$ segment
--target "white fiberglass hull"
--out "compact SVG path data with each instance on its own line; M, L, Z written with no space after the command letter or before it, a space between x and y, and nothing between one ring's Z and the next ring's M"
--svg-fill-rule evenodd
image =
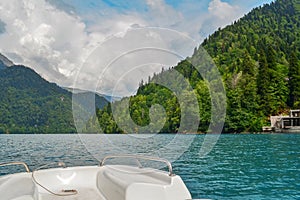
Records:
M10 175L0 177L0 200L69 200L73 199L80 200L182 200L191 199L191 195L180 177L176 175L171 175L163 171L146 168L142 168L123 165L106 165L101 167L97 166L59 168L35 171L32 177L32 172L28 173L21 173Z

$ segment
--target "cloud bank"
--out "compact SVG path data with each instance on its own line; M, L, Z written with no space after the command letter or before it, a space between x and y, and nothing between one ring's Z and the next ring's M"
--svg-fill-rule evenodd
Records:
M178 51L178 46L182 43L164 39L160 41L159 38L165 38L155 31L146 44L145 39L149 36L150 32L144 32L145 35L134 35L132 30L138 30L142 27L158 27L167 28L179 31L195 39L197 45L210 33L217 28L230 23L241 16L246 10L238 2L233 5L222 0L200 1L191 0L185 1L178 1L176 5L164 0L131 1L127 6L119 1L111 1L105 0L96 2L89 0L85 1L53 0L1 0L0 5L0 51L16 63L24 64L31 67L48 80L63 86L72 87L75 80L79 81L77 87L93 90L94 83L104 69L105 65L99 65L81 70L91 54L108 40L113 35L119 35L127 40L123 45L132 48L141 44L157 47L157 43L171 51ZM135 66L130 69L130 60L125 59L122 64L113 67L114 71L107 73L104 81L98 92L105 93L109 92L120 76L116 71L124 73L131 71L135 78L125 78L119 85L118 95L128 95L135 91L142 78L160 70L156 67L143 67L140 72L132 70ZM110 51L103 51L100 59L112 58L118 50L123 48L116 42L110 42ZM183 58L192 54L193 46L190 51L184 50L179 51ZM78 72L83 73L82 77L78 76ZM169 59L167 55L163 55L165 59ZM168 63L174 65L174 61Z

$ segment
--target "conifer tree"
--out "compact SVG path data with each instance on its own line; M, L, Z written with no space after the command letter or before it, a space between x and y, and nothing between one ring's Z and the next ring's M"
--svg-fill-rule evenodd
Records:
M261 104L265 104L266 98L265 100L265 96L267 92L267 84L270 80L269 81L268 69L268 65L264 51L261 51L259 59L259 71L257 79L257 81L258 95L260 96Z
M292 52L289 59L289 98L288 105L292 108L293 108L299 104L300 96L300 68L298 60L296 55L295 52ZM297 102L298 102L296 105L294 104Z

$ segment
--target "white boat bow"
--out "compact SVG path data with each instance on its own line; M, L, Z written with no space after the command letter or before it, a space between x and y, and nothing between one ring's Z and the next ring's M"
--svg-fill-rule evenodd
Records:
M99 166L64 167L63 163L58 164L63 167L58 168L37 170L31 172L26 164L21 162L9 163L0 164L0 166L11 165L23 165L27 172L1 176L0 179L0 190L1 200L92 200L191 200L191 195L180 176L173 174L171 163L164 159L141 156L122 155L124 156L108 156L103 159ZM141 159L146 160L152 160L166 163L168 168L168 172L156 169L148 168L143 168L140 162ZM137 162L139 166L117 165L110 165L106 164L107 159L116 158L134 158Z

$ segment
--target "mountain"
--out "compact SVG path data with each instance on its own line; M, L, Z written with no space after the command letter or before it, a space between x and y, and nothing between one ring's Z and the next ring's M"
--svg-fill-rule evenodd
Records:
M73 94L53 83L48 82L33 70L22 65L10 65L11 63L5 57L1 56L0 61L0 66L2 65L0 72L0 89L1 93L0 100L0 133L76 133L72 110L72 95ZM104 98L96 97L96 107L100 108L108 103Z
M57 86L58 85L46 81L31 69L21 65L15 65L5 68L0 71L0 88L1 92L0 103L0 133L56 133L75 132L75 128L73 122L71 106L71 94Z
M0 70L5 69L7 67L0 59Z
M202 45L213 58L223 76L227 91L227 100L228 106L225 127L225 132L261 131L262 126L268 124L270 115L280 114L285 112L291 108L300 108L300 67L299 63L300 51L300 4L299 0L278 0L262 7L256 8L234 24L214 33L214 34L204 41Z
M7 68L5 67L9 67L13 65L14 65L12 61L11 61L3 55L0 53L0 70L3 69Z
M78 89L78 88L62 87L64 89L68 91L74 93L72 94L87 93L91 93L96 95L100 98L101 97L105 98L108 102L112 102L121 100L121 97L116 96L112 96L104 94L98 93L99 92L94 92L86 90ZM101 107L103 107L102 105Z
M286 112L291 108L300 108L300 6L300 0L279 0L254 9L239 20L224 28L220 29L204 40L201 45L212 58L221 73L226 90L227 102L227 112L223 132L233 133L238 132L257 132L261 131L262 126L268 124L268 116ZM211 119L211 101L207 84L191 63L200 63L203 56L202 48L195 48L194 55L182 61L176 66L153 76L147 84L142 84L136 95L130 98L130 115L118 116L113 116L109 106L98 112L98 117L105 132L123 132L118 127L113 117L120 117L125 121L130 116L134 122L142 127L149 125L150 120L149 111L151 105L158 103L164 107L167 115L164 125L160 132L177 132L182 118L178 100L172 91L152 83L175 71L180 72L188 80L196 93L200 109L196 110L189 105L181 105L188 109L192 116L200 112L200 119L199 132L206 132ZM126 113L121 101L113 105L120 105L118 113ZM179 80L170 80L170 85L177 85ZM183 95L190 96L190 91L185 91Z
M89 110L90 107L94 107L98 109L100 109L107 105L109 101L107 101L105 97L99 95L94 93L95 92L91 92L85 91L87 92L73 93L73 99L75 99L76 103L80 105L88 110L88 112L93 112L95 111ZM94 105L95 106L90 106L90 105Z
M2 64L3 65L7 67L9 67L15 64L6 57L0 53L0 61Z

